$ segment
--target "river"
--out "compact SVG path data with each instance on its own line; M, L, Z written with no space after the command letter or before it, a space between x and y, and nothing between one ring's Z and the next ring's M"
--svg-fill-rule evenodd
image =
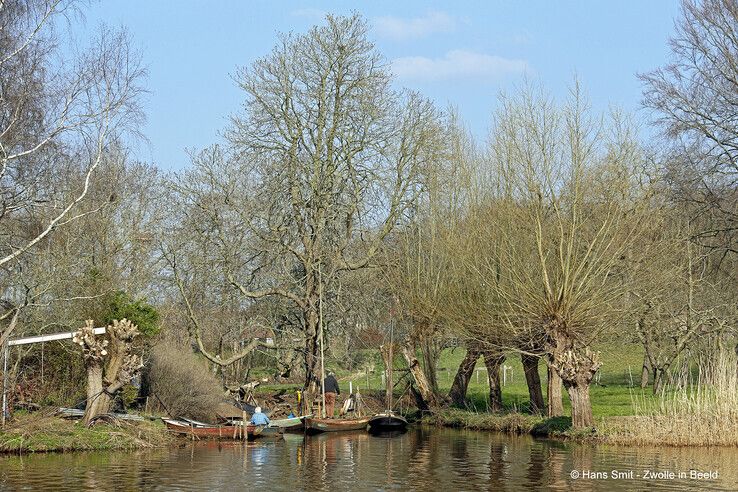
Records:
M428 490L437 492L455 490L652 490L738 490L738 448L654 448L579 444L492 433L450 429L413 428L404 434L390 437L377 437L361 432L312 436L287 435L285 440L263 440L249 443L209 442L189 443L181 447L133 452L46 454L0 457L0 489L5 490L261 490L265 491L280 490Z

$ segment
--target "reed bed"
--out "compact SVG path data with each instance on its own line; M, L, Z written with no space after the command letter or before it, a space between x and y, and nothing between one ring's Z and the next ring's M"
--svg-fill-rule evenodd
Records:
M713 357L703 360L695 366L686 365L671 375L669 382L656 398L637 394L632 397L634 416L605 419L599 430L606 441L615 443L681 446L738 446L738 359L734 353L721 352Z

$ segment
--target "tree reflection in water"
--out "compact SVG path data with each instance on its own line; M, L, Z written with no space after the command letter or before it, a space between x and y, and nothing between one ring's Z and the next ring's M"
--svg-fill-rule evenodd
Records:
M599 446L533 439L529 437L448 429L412 428L406 434L390 437L375 437L363 432L325 434L312 437L286 436L284 440L260 440L248 443L208 442L187 443L184 447L129 453L79 453L0 457L0 489L89 490L129 490L152 489L202 490L236 490L260 488L264 490L521 490L539 489L562 490L624 490L660 488L664 490L690 490L710 488L717 490L738 490L738 450L734 448L664 448ZM572 470L608 471L613 469L633 470L638 474L647 469L661 471L718 470L719 480L695 482L687 480L652 482L620 480L595 481L573 480L570 476Z

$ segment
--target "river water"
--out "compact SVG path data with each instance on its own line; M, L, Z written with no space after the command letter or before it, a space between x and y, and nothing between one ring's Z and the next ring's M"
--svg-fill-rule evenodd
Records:
M326 434L310 437L287 435L285 440L264 440L246 443L206 442L189 443L181 447L134 452L74 453L0 457L0 490L261 490L265 491L280 490L427 490L434 491L471 490L696 490L738 490L738 448L652 448L578 444L493 433L448 429L414 428L402 435L377 437L361 432Z

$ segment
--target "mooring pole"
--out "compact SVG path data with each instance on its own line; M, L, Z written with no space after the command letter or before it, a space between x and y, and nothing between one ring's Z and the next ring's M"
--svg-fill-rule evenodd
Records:
M319 296L319 332L320 344L321 366L321 380L322 402L321 414L322 418L326 418L326 413L325 409L326 405L325 392L325 378L324 355L324 346L323 323L322 296L322 278L320 264L318 262ZM333 418L332 415L327 417Z
M8 399L7 395L8 375L8 367L9 347L6 341L3 347L3 379L2 402L2 426L4 426L8 417Z

